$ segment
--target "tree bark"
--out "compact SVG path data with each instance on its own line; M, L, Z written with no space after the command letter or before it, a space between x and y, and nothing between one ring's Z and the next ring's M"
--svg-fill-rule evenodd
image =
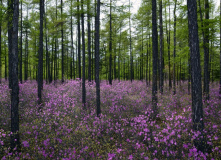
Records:
M91 82L91 27L90 25L91 21L91 17L90 13L91 15L90 11L91 13L90 9L90 5L91 1L89 0L87 2L87 13L88 19L87 23L88 31L88 81Z
M158 113L157 104L158 100L157 95L157 72L158 50L158 40L157 27L157 23L156 6L156 0L152 0L152 47L153 67L153 71L152 94L152 105L153 113L152 118L155 119Z
M21 29L20 35L21 33L20 38L20 58L19 65L20 63L19 68L20 72L19 73L20 82L22 85L22 62L23 64L22 59L22 37L23 39L22 34L23 34L22 31L23 33L22 19L22 0L21 3L21 18L20 23L21 27L20 25Z
M11 83L11 78L12 80L11 76L12 70L11 72L12 61L11 63L12 59L11 61L12 57L11 59L12 49L12 34L13 26L12 22L13 24L12 18L13 20L13 0L8 0L8 64L9 68L8 66L9 72L9 86L10 90L12 86Z
M79 7L80 5L79 0L77 0L77 21L78 35L78 70L80 80L81 78L81 43L80 28L80 11Z
M109 14L110 18L110 31L109 35L110 33L109 37L110 35L109 48L109 54L110 52L109 61L109 84L112 85L112 16L111 18L112 14L112 0L110 0L110 16Z
M160 75L159 73L160 77L160 81L159 85L160 83L159 90L160 88L160 93L163 94L163 75L164 77L163 68L164 68L163 65L163 53L164 55L163 50L163 25L162 10L162 0L160 0L159 2L160 4L159 6L160 10L159 8L160 23L160 67L159 65L160 69L159 68Z
M85 40L84 25L84 13L83 4L83 0L81 0L81 14L82 30L82 61L83 65L82 76L82 101L83 107L85 110L86 105L85 107L86 103L86 95L85 80Z
M176 81L175 83L176 77L176 69L174 68L176 68L175 64L176 52L176 8L177 0L175 0L174 13L174 45L173 60L173 95L177 94L176 93Z
M96 102L97 112L97 116L99 117L101 113L100 104L100 90L99 73L99 62L100 58L99 56L99 52L100 40L99 42L100 37L99 33L100 27L100 0L97 0L97 10L95 20L95 65L96 63L95 67L96 87Z
M12 22L11 24L13 24L11 38L12 38L10 42L11 42L10 46L12 47L11 52L11 60L12 64L11 69L11 75L10 79L11 83L11 126L11 132L13 133L11 136L11 150L13 153L13 149L16 147L17 147L17 151L20 151L20 147L19 128L19 93L18 74L18 29L19 9L19 0L14 0L14 7L12 11L13 15Z
M188 14L189 37L190 48L191 66L191 70L192 96L192 113L193 129L196 131L200 131L202 136L203 132L202 134L204 128L203 115L202 91L201 80L201 70L200 63L199 42L198 34L197 13L197 5L196 0L187 0ZM201 151L205 150L204 142L205 144L204 138L200 138L199 140L194 139L194 143L197 149Z
M44 0L40 0L40 31L39 44L39 48L38 65L38 104L41 104L42 102L42 97L43 81L43 22L44 6Z

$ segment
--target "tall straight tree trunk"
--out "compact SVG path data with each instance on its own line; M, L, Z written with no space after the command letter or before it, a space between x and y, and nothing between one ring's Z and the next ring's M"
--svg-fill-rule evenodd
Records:
M120 60L121 46L121 28L122 22L120 22L120 33L119 46L118 59L118 79L120 83Z
M100 59L99 54L99 50L100 40L99 42L100 37L99 33L100 25L100 0L97 0L97 10L95 20L95 65L96 63L95 67L96 87L96 102L97 112L97 116L99 117L101 113L100 104L100 90L99 73L99 61Z
M22 19L22 0L21 3L21 14L20 18L21 16L20 24L21 30L20 35L21 33L20 38L20 58L19 63L20 61L19 65L20 63L19 68L20 72L19 73L20 82L22 85L22 37L23 39L22 34L23 34L22 31L23 33Z
M131 15L129 17L129 24L130 38L130 79L132 83L133 77L134 79L133 74L133 57L132 52L132 48L131 44L132 46L131 32ZM131 7L130 4L131 6L130 1L130 0L129 1L129 14L131 14L131 11L130 12Z
M62 22L61 29L61 34L62 38L61 36L62 42L62 65L61 63L62 67L61 65L62 69L62 84L64 81L64 39L63 28L63 24ZM61 0L61 18L63 18L63 0Z
M175 0L174 13L174 45L173 60L173 95L177 94L176 93L176 81L175 83L176 77L176 71L175 67L176 67L175 63L176 53L176 6L177 0Z
M78 70L80 80L81 78L81 44L80 29L80 11L79 7L80 5L79 0L77 0L77 20L78 34Z
M162 10L162 0L160 0L159 3L160 3L159 8L160 24L160 68L159 70L160 74L159 72L160 78L160 84L159 82L160 86L159 87L161 95L163 92L163 75L164 77L163 68L164 68L163 65L163 25Z
M90 27L91 20L90 13L91 15L90 6L91 0L87 0L87 13L88 19L87 23L88 33L88 81L91 82L91 25Z
M191 58L191 71L192 77L191 75L192 89L192 112L193 130L201 132L201 135L198 136L201 137L203 133L202 133L204 128L203 115L202 91L201 80L201 70L200 63L199 42L198 34L197 13L197 5L196 0L187 0L188 14L188 15L189 37ZM194 139L194 143L197 149L204 152L205 149L204 138L200 138L199 140Z
M148 86L149 85L148 80L148 76L149 78L148 74L148 70L151 68L148 68L149 58L149 50L148 46L149 46L147 41L147 45L145 46L147 46L147 50L146 61L146 85Z
M44 0L40 0L40 31L39 44L39 48L38 65L38 104L41 104L42 102L42 97L43 81L43 22L44 6Z
M13 0L8 0L8 10L7 8L8 12L8 64L9 68L8 66L9 72L9 86L10 90L12 86L11 85L11 72L12 74L11 68L12 64L11 61L12 45L11 47L12 43L12 32L13 26L12 22L13 14Z
M110 35L109 48L109 54L110 52L109 61L109 84L112 85L112 16L111 18L112 14L112 0L110 0L110 31L109 35L110 33L109 37Z
M171 72L170 57L170 0L169 2L169 25L168 23L169 27L167 33L167 38L168 52L168 61L169 65L168 63L169 67L168 65L169 71L169 89L170 91L172 87L171 76Z
M72 57L71 55L72 60L71 67L71 80L72 78L72 72L73 74L74 80L75 78L75 68L74 55L73 40L73 12L72 14L73 10L72 8L73 6L73 0L71 0L71 53ZM73 63L73 67L72 65Z
M13 24L11 38L12 38L10 42L13 44L9 45L12 47L11 52L11 65L12 63L11 70L11 77L10 75L11 81L11 106L11 133L12 131L11 140L11 150L12 152L14 148L17 147L17 151L20 151L20 147L19 128L19 93L18 74L18 29L19 9L19 0L13 0L14 7L12 11L13 15L12 19L11 20L12 23L10 24Z
M50 84L50 57L48 49L48 41L47 30L46 26L47 28L47 19L46 15L47 17L46 13L46 9L44 14L45 14L44 20L45 18L45 29L46 33L45 33L46 47L46 82L49 82ZM44 8L47 8L47 4L46 7Z
M204 43L206 51L205 49L204 54L204 92L206 100L209 100L210 95L209 94L209 21L208 23L209 19L209 4L208 0L205 0L205 23L204 27L206 27L205 30L205 43Z
M200 0L198 0L198 3L200 15L201 24L203 39L204 56L204 83L203 92L205 95L206 100L209 100L209 26L208 22L209 18L209 5L208 0L205 0L205 23L203 23L203 18L202 13ZM207 28L204 28L205 27Z
M155 119L158 113L157 104L158 100L157 95L157 69L158 63L157 65L158 57L158 40L157 27L157 23L156 6L156 0L152 0L152 47L153 67L153 72L152 89L152 105L153 113L152 118Z
M84 25L84 11L83 4L83 0L81 0L81 14L82 30L82 61L83 65L82 76L82 101L83 107L85 110L86 105L85 107L86 103L86 95L85 80L85 40Z

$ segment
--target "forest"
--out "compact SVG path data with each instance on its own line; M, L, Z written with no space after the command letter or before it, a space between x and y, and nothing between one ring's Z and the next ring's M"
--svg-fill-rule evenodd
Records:
M141 160L173 159L216 160L221 159L221 6L221 0L117 0L0 0L0 159L5 160L16 159L14 160L24 159L41 160L48 159L75 160L79 159L94 160L101 159L116 160L120 159Z

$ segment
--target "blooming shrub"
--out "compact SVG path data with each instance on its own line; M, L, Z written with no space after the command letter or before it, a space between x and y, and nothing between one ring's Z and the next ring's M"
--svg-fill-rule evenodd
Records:
M193 143L194 139L199 138L200 133L192 130L191 109L191 97L188 93L187 89L187 84L183 82L182 87L178 88L176 96L172 95L166 85L163 95L158 95L159 99L158 103L159 113L158 117L154 122L148 118L152 111L151 106L151 87L146 86L145 82L135 81L132 83L128 81L113 81L113 86L107 85L106 81L101 81L101 118L96 117L96 91L94 83L86 86L87 95L86 110L83 110L81 102L81 82L70 80L63 84L44 84L42 111L38 112L37 95L37 85L35 81L28 81L20 85L20 102L19 106L20 118L20 130L21 152L15 155L9 154L10 131L10 94L6 82L0 85L0 159L18 158L23 159L61 159L65 160L74 159L173 159L220 159L221 151L221 105L218 92L218 87L214 86L210 92L211 96L210 100L204 103L204 121L205 125L204 134L208 144L212 146L210 152L204 153L197 151Z

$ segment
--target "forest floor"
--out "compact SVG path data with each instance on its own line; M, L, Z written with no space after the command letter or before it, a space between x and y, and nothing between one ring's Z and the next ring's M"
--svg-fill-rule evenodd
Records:
M211 84L210 88L210 100L204 103L204 121L205 127L204 134L207 142L211 147L209 153L203 153L199 151L194 147L193 141L200 135L192 130L191 105L191 95L188 95L187 82L177 86L177 93L174 97L168 87L168 82L165 86L163 95L158 94L158 104L159 114L157 120L153 121L148 118L151 113L151 87L146 85L146 81L133 81L133 84L129 81L114 81L112 86L108 85L106 80L101 82L101 118L96 118L96 105L95 84L86 85L86 97L87 99L86 110L83 111L81 93L82 95L81 84L80 80L74 81L69 80L63 84L44 84L42 111L38 113L37 96L37 85L36 81L28 81L20 85L20 102L19 106L20 118L20 130L21 152L14 157L10 154L8 149L10 138L10 93L6 82L0 85L0 159L57 159L61 159L65 160L72 159L135 159L212 159L216 160L221 159L221 102L218 91L218 83Z

